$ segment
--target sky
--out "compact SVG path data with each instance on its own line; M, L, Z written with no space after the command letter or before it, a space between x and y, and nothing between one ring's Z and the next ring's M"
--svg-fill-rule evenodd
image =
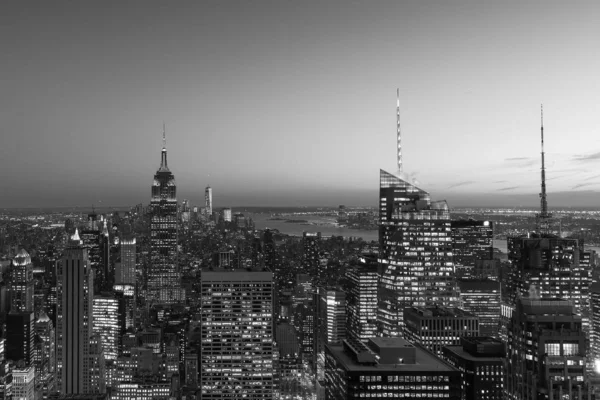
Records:
M396 88L400 91L403 167L435 199L447 199L450 206L537 205L540 182L540 106L543 102L549 206L597 206L600 187L600 57L598 50L600 2L527 1L482 2L470 1L120 1L8 1L0 2L0 167L3 171L0 207L85 206L123 206L149 202L153 174L159 168L163 120L166 125L169 166L178 183L178 198L201 206L205 186L212 185L215 206L377 205L379 169L396 171Z

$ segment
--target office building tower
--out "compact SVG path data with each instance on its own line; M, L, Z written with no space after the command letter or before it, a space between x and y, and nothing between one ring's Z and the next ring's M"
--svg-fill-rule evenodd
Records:
M222 211L223 221L226 222L232 222L232 212L231 208L224 208Z
M35 369L33 365L18 364L12 371L12 400L35 400Z
M206 212L210 217L212 214L213 210L212 189L209 185L205 189L205 208Z
M136 281L136 238L131 234L126 234L120 240L120 262L115 272L115 284L120 285L135 285Z
M36 371L41 380L45 380L47 376L52 382L52 386L54 383L54 375L56 371L56 341L54 325L45 312L42 312L36 321L34 326L35 334L39 339L39 344L34 355Z
M11 310L15 312L28 312L33 311L34 304L33 300L34 296L34 289L33 268L30 255L22 248L13 260L13 266L10 289L11 299Z
M414 306L430 306L436 304L451 307L456 305L457 299L454 277L450 215L446 201L432 202L428 193L400 177L380 170L379 261L383 268L380 279L378 320L382 336L389 337L401 336L403 328L402 316L404 308Z
M411 398L420 398L427 399L442 398L457 400L461 399L460 374L458 370L422 348L414 345L401 338L372 338L366 343L346 338L341 345L326 345L326 400L340 400L364 398L386 398L390 399Z
M592 364L596 375L600 375L600 282L596 282L591 285L590 290L590 350L588 360L588 362Z
M280 391L282 396L292 396L300 394L299 381L298 377L301 371L301 359L299 351L299 345L297 333L294 327L287 323L279 323L276 328L277 334L277 341L278 359L279 385Z
M316 336L314 352L314 363L317 367L317 381L324 381L325 352L325 344L339 344L342 340L346 338L346 293L339 288L329 288L319 287L315 295L316 312Z
M462 337L460 346L448 346L443 348L444 359L461 372L462 400L504 400L503 393L505 373L504 360L506 353L504 343L497 339L483 336L484 337Z
M530 298L518 298L515 310L509 323L508 334L506 384L506 392L509 399L559 399L582 400L587 398L587 388L585 384L585 335L582 329L582 321L571 302L559 299L539 299L533 289Z
M452 249L456 276L461 277L473 277L475 265L478 260L493 260L493 221L478 221L472 220L455 220L451 221L452 238Z
M584 331L589 331L589 309L588 304L589 288L591 284L591 272L579 263L584 244L576 239L565 239L549 234L539 234L533 233L526 236L508 238L508 244L510 267L506 274L502 296L502 301L506 312L503 312L503 322L501 326L505 327L516 304L517 296L527 296L531 285L535 286L539 292L539 296L543 298L559 298L572 301L575 307L576 312L584 317Z
M500 314L500 282L489 279L469 279L465 278L457 280L460 294L460 307L467 312L479 317L479 326L481 336L485 336L498 337L498 330Z
M57 264L57 315L56 320L57 354L57 391L61 394L86 394L91 392L91 377L90 340L92 336L93 311L93 287L94 273L89 264L87 248L83 247L82 243L76 230L65 250L62 261Z
M347 297L347 336L354 339L365 342L371 337L375 337L377 332L377 296L378 274L378 265L376 257L364 257L355 265L350 266L346 273L346 279L348 283Z
M168 167L165 135L163 129L163 146L161 154L161 165L155 175L152 187L151 210L150 265L147 275L147 301L158 303L173 303L185 300L181 288L181 278L178 263L178 247L176 183L174 176Z
M105 269L103 263L103 253L101 243L101 238L102 234L100 221L98 221L98 216L93 210L92 213L88 214L88 222L85 227L79 234L83 247L87 248L88 258L88 262L94 273L95 292L102 290L102 286L105 279Z
M303 232L303 248L302 265L303 273L309 275L313 278L313 282L320 282L320 278L322 278L319 273L319 253L321 233L317 233Z
M460 345L460 341L462 337L479 336L479 321L478 317L458 308L453 309L437 307L424 308L418 307L413 307L404 309L404 338L413 343L418 343L441 358L443 356L442 349L445 346L453 346Z
M136 293L134 285L117 285L119 284L113 286L113 292L118 302L119 328L119 337L124 334L127 329L134 328L136 325Z
M34 327L35 319L33 312L25 312L19 313L11 312L6 317L6 358L14 362L23 361L24 365L29 366L33 365L34 361L34 343L35 331Z
M271 272L246 270L226 271L222 270L208 271L201 272L201 336L202 350L200 354L200 384L202 400L229 398L264 399L273 397L273 276Z
M94 334L100 338L100 342L102 347L105 360L116 360L118 353L118 348L119 338L122 332L120 328L123 324L119 321L125 318L125 315L120 315L119 310L119 302L115 295L111 293L103 293L93 297L93 328Z

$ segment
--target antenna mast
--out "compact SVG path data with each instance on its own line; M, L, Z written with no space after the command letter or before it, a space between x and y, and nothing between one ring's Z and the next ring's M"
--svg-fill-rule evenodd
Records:
M165 123L163 120L163 149L166 149L166 132Z
M400 115L399 94L399 88L397 88L397 163L398 171L402 173L402 161L401 140L400 119Z
M548 212L547 196L546 192L545 171L545 163L544 140L543 115L543 105L541 105L541 191L540 195L541 201L541 211L540 218L547 218L550 216Z

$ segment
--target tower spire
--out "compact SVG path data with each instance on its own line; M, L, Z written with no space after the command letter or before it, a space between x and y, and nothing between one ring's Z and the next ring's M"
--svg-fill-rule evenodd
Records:
M397 88L397 162L398 172L402 172L402 162L401 141L400 118L400 114L399 93L399 88Z
M541 200L541 211L540 218L549 218L548 210L546 189L545 174L545 162L544 139L543 114L543 103L541 106L541 191L540 196Z
M160 170L168 170L167 160L166 139L166 131L165 124L163 121L163 146L161 154L161 163Z

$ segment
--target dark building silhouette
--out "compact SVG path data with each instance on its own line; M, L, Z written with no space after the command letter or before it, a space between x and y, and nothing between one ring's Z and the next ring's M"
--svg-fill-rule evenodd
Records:
M363 257L358 263L350 266L346 272L346 279L348 283L347 296L347 315L346 319L347 327L347 336L351 338L365 342L370 338L376 336L377 330L377 302L378 272L379 268L376 257Z
M441 398L456 400L461 399L460 372L431 353L400 338L372 338L366 343L350 339L344 340L341 345L326 345L326 380L325 391L327 400L340 400L364 398L422 398L426 399Z
M477 260L493 260L493 221L478 221L472 220L454 220L451 222L452 238L452 244L455 272L458 277L473 277L474 271Z
M35 320L33 312L12 312L7 315L6 322L6 358L15 362L22 360L27 366L32 366L34 361L34 352Z
M504 400L503 384L505 376L504 359L506 353L504 343L497 339L483 336L484 337L462 337L460 346L448 346L443 348L443 358L460 371L463 391L462 400Z

